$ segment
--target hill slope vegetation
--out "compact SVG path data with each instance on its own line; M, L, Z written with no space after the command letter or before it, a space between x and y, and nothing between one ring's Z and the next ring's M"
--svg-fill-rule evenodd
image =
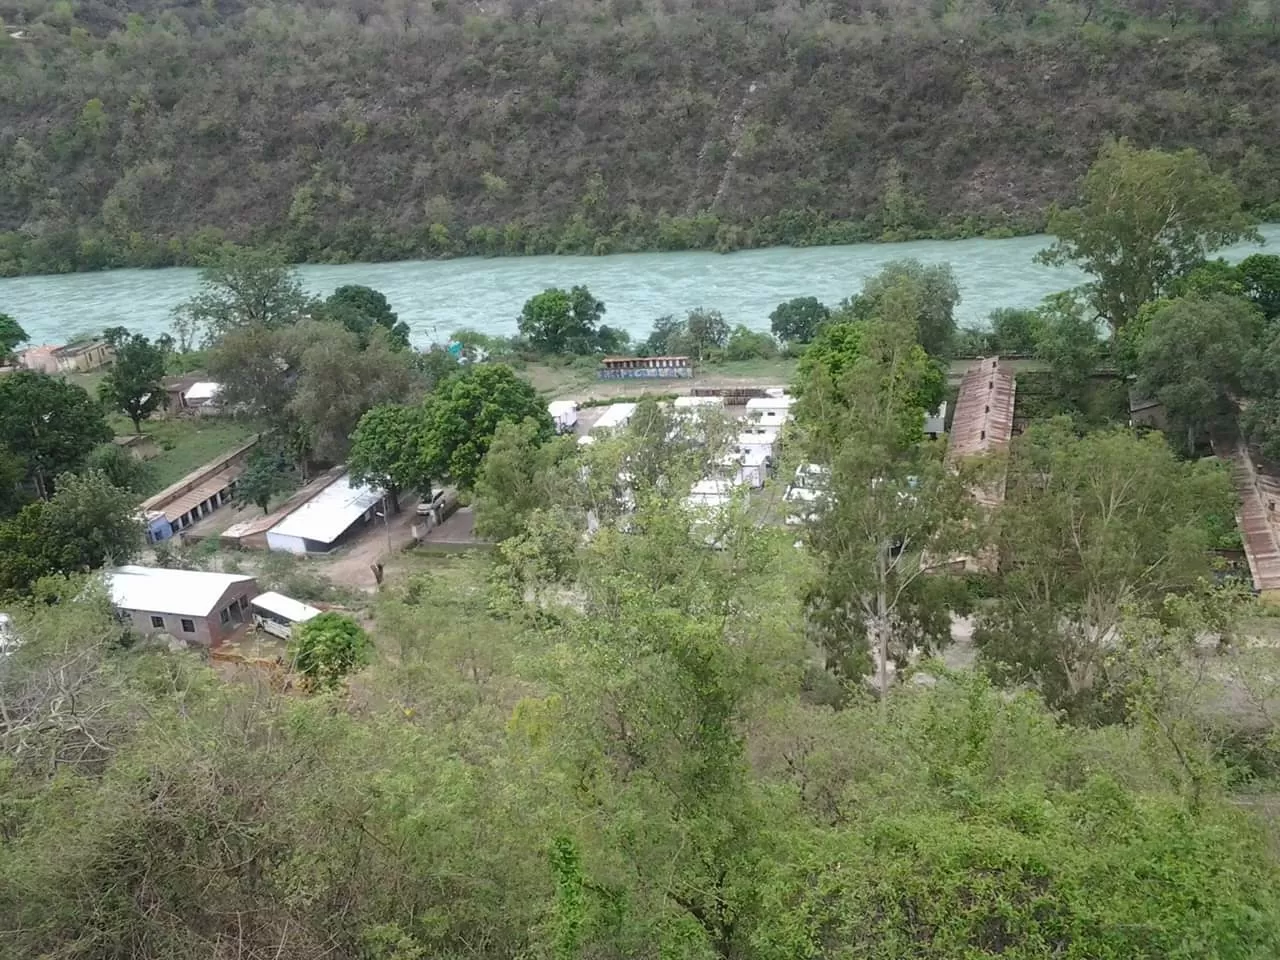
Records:
M1279 201L1280 3L1243 10L1203 0L1197 5L1062 3L794 3L787 0L617 0L593 5L571 0L300 2L88 0L79 4L0 0L0 273L192 262L217 240L274 241L299 260L387 259L458 254L707 248L968 234L1040 227L1049 203L1068 200L1104 139L1123 135L1141 146L1196 147L1236 180L1260 214Z

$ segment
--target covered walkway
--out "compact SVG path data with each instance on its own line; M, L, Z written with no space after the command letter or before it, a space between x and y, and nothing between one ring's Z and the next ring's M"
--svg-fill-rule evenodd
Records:
M1277 504L1280 500L1280 481L1270 475L1258 472L1242 439L1236 439L1233 445L1223 444L1224 450L1215 445L1215 453L1230 462L1232 480L1241 502L1237 519L1255 591L1261 594L1280 598L1280 548L1275 527Z

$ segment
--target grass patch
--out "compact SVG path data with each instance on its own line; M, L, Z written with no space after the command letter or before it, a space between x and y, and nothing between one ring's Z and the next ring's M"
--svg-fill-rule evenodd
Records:
M150 421L144 424L144 431L160 449L160 454L148 462L151 474L144 496L150 495L174 483L204 464L246 442L260 428L253 422L228 418L193 417ZM133 424L126 418L113 416L109 421L117 436L133 434Z

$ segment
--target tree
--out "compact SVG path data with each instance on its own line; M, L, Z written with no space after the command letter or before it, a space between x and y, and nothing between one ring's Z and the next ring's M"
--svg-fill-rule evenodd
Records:
M585 286L576 286L567 292L558 288L548 288L525 303L518 321L519 332L536 351L549 354L591 354L599 349L599 323L605 312L605 304L593 297ZM611 331L606 335L611 339L616 338L616 332Z
M295 271L278 254L263 250L226 246L203 271L201 291L176 310L184 326L204 331L206 342L213 343L231 331L247 327L255 327L272 330L296 323L314 309L314 302L304 291Z
M114 443L106 443L92 450L86 459L85 468L103 473L113 486L129 491L137 495L143 494L153 485L154 472L149 463L140 459L124 447Z
M474 498L477 534L495 540L505 540L523 532L530 514L565 499L564 489L572 477L567 467L572 461L577 445L572 437L555 438L548 441L539 422L527 419L518 423L511 421L499 423L476 480Z
M381 326L386 332L388 345L395 350L408 349L410 331L407 323L400 321L383 293L366 286L356 285L345 285L337 288L324 303L323 314L332 321L340 323L359 338L361 350L368 344L371 331L374 326Z
M814 297L798 297L779 304L770 314L770 329L776 338L785 343L809 343L814 337L820 327L829 320L831 310Z
M1037 311L1017 308L1002 308L991 312L989 319L994 351L1000 354L1029 354L1034 353L1040 328L1040 318Z
M794 391L799 398L796 410L797 421L805 425L812 438L834 450L845 424L841 422L853 403L865 403L864 416L894 418L904 445L921 440L924 417L941 403L945 392L945 376L914 338L914 299L909 290L900 289L893 295L884 296L880 309L884 318L859 322L837 321L823 327L798 364ZM870 391L870 383L877 376L889 378L878 388Z
M1077 436L1064 418L1034 426L1014 442L1006 486L1007 496L998 518L1002 581L996 603L981 614L974 640L989 671L1000 680L1034 683L1050 704L1082 719L1115 717L1113 698L1119 693L1108 680L1108 655L1115 651L1123 617L1155 614L1168 593L1192 590L1211 575L1210 535L1204 518L1233 510L1229 477L1219 464L1179 462L1158 432L1140 438L1121 428Z
M235 327L222 334L206 353L206 365L210 376L221 385L219 401L279 429L292 428L292 403L302 371L302 356L310 340L308 334L296 335L296 330L275 328L255 323Z
M797 421L805 428L806 454L811 461L831 467L819 503L805 529L805 540L818 560L819 572L808 598L809 616L825 655L826 667L847 682L866 672L869 651L877 666L877 687L882 698L888 696L890 661L902 664L913 648L932 649L949 642L950 622L945 602L948 584L927 572L964 550L972 529L973 506L964 478L944 462L941 445L921 443L923 418L941 394L940 373L914 339L914 316L909 309L895 319L828 325L806 352L802 366L803 389Z
M0 313L0 364L10 363L13 359L16 347L28 339L27 334L14 318L7 314Z
M388 404L372 408L362 416L351 436L351 446L347 458L351 479L357 483L375 485L387 491L394 513L399 511L398 495L403 491L416 488L425 494L430 493L432 481L440 476L427 470L423 448L423 411L421 407Z
M1246 300L1214 293L1206 298L1169 300L1153 312L1142 333L1137 355L1137 391L1162 403L1172 424L1183 432L1186 452L1195 451L1197 439L1217 424L1234 422L1237 398L1243 396L1252 357L1264 323L1260 312Z
M732 361L740 361L761 358L765 359L776 357L778 350L777 343L769 333L753 330L740 323L730 334L725 346L725 358Z
M711 351L725 348L730 331L727 323L718 311L699 308L689 312L684 323L685 335L698 361L702 362Z
M651 332L643 343L643 353L648 356L659 356L678 355L687 351L685 341L685 322L669 315L655 319Z
M475 482L483 459L501 422L518 423L530 418L536 425L536 434L544 441L554 435L554 425L545 405L532 386L504 365L483 365L471 368L441 384L424 402L422 456L426 474L436 477L448 476L461 487L470 488Z
M1262 312L1263 316L1269 320L1280 318L1280 255L1254 254L1242 260L1237 269L1244 288L1244 295Z
M337 688L347 675L369 662L373 645L365 631L352 617L327 611L295 627L290 644L290 653L294 667L302 676L309 690L325 690Z
M357 335L332 325L305 322L290 332L290 336L301 338L298 380L289 409L308 434L313 449L318 456L332 462L341 461L349 449L351 436L364 413L377 406L407 401L419 380L410 353L395 346L380 325L369 333L364 348L360 348Z
M1082 402L1085 390L1101 359L1101 347L1097 322L1085 316L1085 307L1072 293L1066 292L1048 296L1037 312L1037 321L1035 325L1035 357L1048 365L1056 390L1078 404Z
M45 497L51 495L50 480L58 474L78 469L93 448L112 439L112 433L103 416L101 408L82 388L57 378L30 371L21 371L0 378L0 443L23 460L26 466L26 478L35 485L38 495Z
M50 500L29 504L9 521L0 522L0 598L28 594L39 578L95 569L104 565L124 563L136 556L143 541L143 529L133 494L113 485L104 473L92 470L79 474L61 474L57 479L57 491Z
M257 505L265 515L268 511L271 500L278 494L290 488L291 482L288 473L290 465L286 456L280 450L266 450L259 448L251 455L236 484L237 506Z
M1202 263L1209 253L1242 239L1258 239L1248 217L1242 212L1240 195L1227 178L1215 175L1202 155L1189 148L1175 153L1136 149L1125 140L1107 142L1084 179L1081 205L1070 209L1051 208L1048 229L1058 239L1038 256L1048 264L1076 264L1094 277L1089 287L1091 305L1117 332L1134 319L1143 304L1164 294L1175 278Z
M165 353L145 336L134 334L117 342L114 364L99 384L99 396L103 403L124 413L134 423L135 433L141 433L141 422L162 404L164 395L162 383L165 372Z
M925 265L913 259L888 262L877 274L865 279L861 293L850 298L842 307L840 312L844 319L864 320L883 314L885 297L890 295L901 302L906 291L914 302L914 317L918 342L930 356L945 358L951 355L955 333L954 308L961 300L958 285L948 263Z

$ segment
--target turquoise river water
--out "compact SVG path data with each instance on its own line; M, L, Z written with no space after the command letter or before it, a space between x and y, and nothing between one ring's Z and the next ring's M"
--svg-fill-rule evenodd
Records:
M1045 295L1083 282L1080 272L1035 264L1032 257L1050 242L1044 235L1008 239L979 239L756 250L725 255L699 252L627 254L599 257L538 257L302 266L298 270L307 289L321 295L342 284L357 283L380 289L411 328L417 345L446 340L451 331L466 327L492 334L512 334L523 301L546 287L584 284L607 305L605 322L643 336L657 317L703 307L721 311L729 323L767 329L769 313L781 300L812 294L830 305L859 290L862 280L890 260L913 257L927 263L950 262L963 294L956 313L960 325L981 323L994 308L1035 306ZM0 310L17 318L35 344L64 342L76 334L119 324L152 336L168 330L173 309L197 290L200 276L196 269L172 268L0 279ZM1280 223L1260 228L1268 250L1280 246ZM1250 243L1222 252L1235 261L1260 248Z

